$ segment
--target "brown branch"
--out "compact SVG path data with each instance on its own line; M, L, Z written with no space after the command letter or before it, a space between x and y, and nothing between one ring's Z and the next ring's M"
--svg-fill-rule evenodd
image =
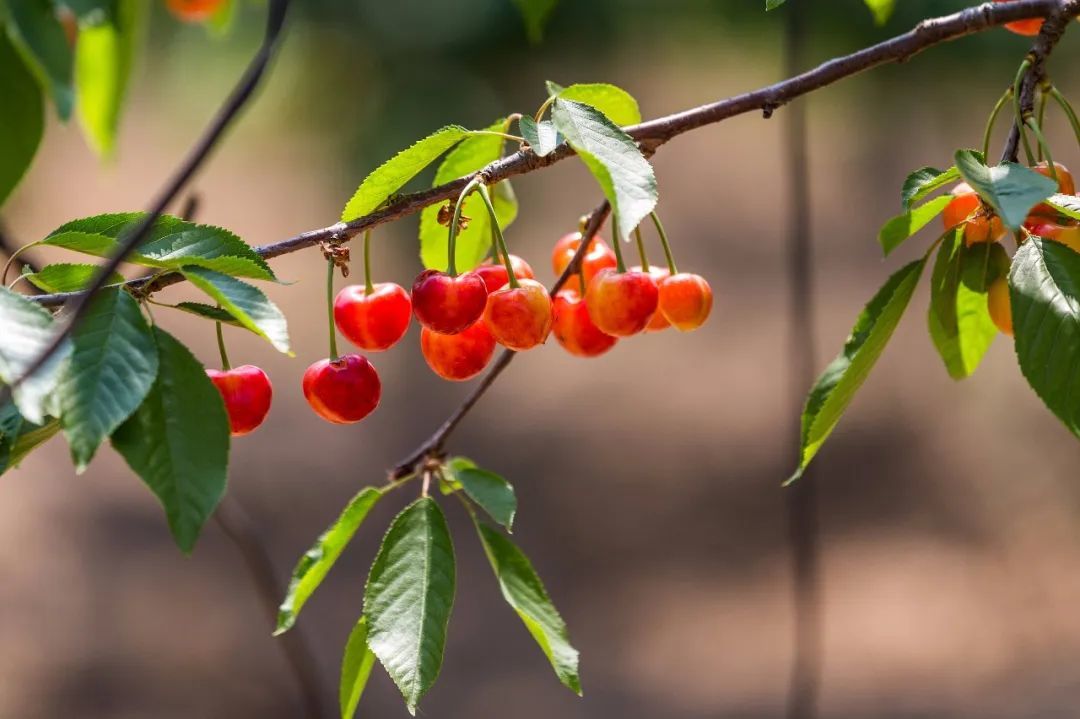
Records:
M1017 0L1009 3L979 5L947 16L924 20L911 31L848 55L830 60L809 71L760 89L625 128L646 150L654 150L675 136L749 112L761 110L767 117L788 101L874 67L893 62L902 62L930 47L1014 21L1038 17L1080 15L1080 0ZM356 219L305 232L278 242L257 247L256 252L267 259L304 249L325 241L345 241L364 231L418 212L424 208L456 197L473 176L466 176L433 188L400 196L381 209ZM489 164L478 173L488 184L548 167L574 154L565 142L543 158L525 149ZM184 280L178 272L158 277L150 287L146 278L130 281L127 287L140 292L152 292ZM83 292L41 295L35 300L47 306L60 305Z

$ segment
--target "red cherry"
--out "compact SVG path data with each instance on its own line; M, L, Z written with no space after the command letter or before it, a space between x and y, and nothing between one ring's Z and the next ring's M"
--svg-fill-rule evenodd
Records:
M712 290L706 281L699 275L681 272L661 280L659 284L659 310L658 314L662 313L675 328L681 331L691 331L701 326L707 319L711 311L713 300Z
M464 381L476 376L485 368L492 357L496 346L495 340L484 321L478 321L456 335L447 335L434 332L425 327L421 332L421 349L427 363L436 374L445 379L453 381Z
M543 285L533 279L521 279L517 288L506 286L489 295L483 318L495 339L507 348L517 351L527 350L545 342L552 325L552 301Z
M481 276L489 293L496 291L508 283L508 275L504 265L501 260L497 263L493 263L489 258L473 271ZM526 261L516 255L510 254L510 260L516 279L534 279L535 276L531 267Z
M1038 34L1044 21L1041 17L1011 22L1004 25L1005 28L1021 36L1033 36ZM1008 0L993 0L998 3L1010 1Z
M1073 175L1063 164L1055 162L1059 194L1074 195L1076 189ZM1029 219L1035 217L1056 218L1060 215L1056 209L1045 203L1041 203L1030 210ZM1051 177L1047 161L1042 161L1030 169L1044 176Z
M371 294L367 293L363 285L350 285L343 288L336 296L333 309L336 326L340 332L356 346L369 351L386 350L400 340L408 328L412 315L410 298L402 287L394 283L379 283L374 285Z
M272 398L272 385L267 375L262 369L252 365L243 365L227 370L206 370L207 375L222 396L229 419L232 436L241 436L249 433L261 425L269 411Z
M654 332L663 330L671 326L671 324L661 311L657 311L653 315L645 329L646 332ZM659 289L663 279L669 276L670 272L665 268L652 265L649 269L649 273L656 282ZM641 266L632 266L631 270L637 272L643 271Z
M174 16L185 22L201 22L210 18L222 5L225 0L167 0L167 6Z
M375 369L365 357L355 354L347 354L336 360L325 359L317 361L308 367L304 374L302 382L303 393L316 414L331 423L346 424L358 422L370 414L378 406L381 395L381 382Z
M571 354L580 357L596 357L610 350L617 342L617 338L604 333L597 328L589 316L585 301L577 291L571 289L558 292L553 300L553 316L552 331L560 345Z
M604 269L589 284L586 296L586 303L589 314L596 327L605 333L619 337L629 336L642 331L648 324L658 305L659 294L655 280L647 273L629 271L621 273L611 269Z
M455 334L462 331L481 317L486 303L487 288L480 276L474 272L467 272L454 277L438 270L425 270L416 278L412 290L413 312L421 324L432 331L444 334Z
M581 266L586 285L603 269L616 267L617 261L614 252L600 237L595 237L591 243L588 251L582 259ZM572 259L581 243L581 234L576 232L565 235L557 241L552 256L552 262L556 277L560 276ZM577 286L578 280L576 274L568 278L566 286Z
M967 183L960 183L950 192L955 198L946 205L943 214L943 223L947 230L963 223L964 243L969 246L979 243L995 242L1007 233L999 217L989 215L980 198Z

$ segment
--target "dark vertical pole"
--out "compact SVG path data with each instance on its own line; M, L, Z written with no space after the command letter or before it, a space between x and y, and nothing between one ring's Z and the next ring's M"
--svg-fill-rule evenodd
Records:
M821 622L816 474L810 469L786 491L788 535L791 549L794 624L793 653L787 707L787 719L812 719L816 717L820 684ZM800 415L804 396L814 381L813 293L812 288L810 208L805 99L797 99L783 111L786 163L790 204L787 248L789 296L789 383L794 416ZM784 47L785 76L793 76L802 70L808 0L795 0L787 5ZM790 455L797 456L800 437L797 431L792 439L795 448Z

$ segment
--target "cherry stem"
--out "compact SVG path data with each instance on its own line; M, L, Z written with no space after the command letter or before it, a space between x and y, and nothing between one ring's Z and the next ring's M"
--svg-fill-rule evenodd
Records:
M479 174L464 187L456 202L452 219L449 229L448 238L448 265L447 273L452 277L456 277L457 273L456 264L456 237L463 207L464 201L469 194L482 184Z
M2 274L0 277L0 284L6 284L7 282L6 278L11 267L23 251L33 246L34 243L17 248L14 252L12 252L3 267Z
M514 271L504 236L499 225L498 219L487 188L484 184L479 184L478 191L489 214L491 227L502 255L502 260L508 275L508 282L510 287L515 289L520 287Z
M519 136L514 135L507 132L502 132L490 130L475 130L468 133L471 135L482 135L500 137L506 140L512 140L520 143L524 142L524 138Z
M612 220L613 234L613 247L617 262L616 269L617 273L626 273L626 268L621 249L621 240L620 229L617 217L613 216Z
M1034 157L1025 129L1025 123L1024 114L1021 105L1021 87L1024 76L1031 66L1031 59L1025 59L1021 64L1015 77L1013 91L1015 119L1015 123L1025 151L1025 155L1029 165L1035 164Z
M983 148L983 154L984 162L989 153L989 149L993 128L1000 113L1013 94L1013 88L1010 86L1001 96L996 103L989 116L984 133Z
M668 266L669 274L674 275L678 273L668 239L667 235L657 213L654 210L650 215L659 236Z
M1065 97L1055 86L1051 86L1050 90L1050 94L1061 107L1063 111L1067 116L1075 134L1078 144L1080 144L1080 121L1075 111Z
M501 263L498 239L493 227L490 232L491 248L491 257L493 263Z
M1050 176L1055 182L1059 183L1059 179L1047 140L1038 123L1034 117L1028 117L1025 124L1030 128L1037 138L1040 149L1041 147L1040 158L1044 152Z
M586 285L583 274L580 270L577 274L580 289L580 293L583 298L586 294Z
M327 299L328 322L329 326L329 357L331 362L335 362L339 359L336 336L336 329L333 310L334 288L334 275L335 265L333 259L327 259L327 277L326 281Z
M371 235L371 230L365 230L363 247L364 257L365 295L370 295L374 290L372 279L370 255Z
M646 252L644 243L640 229L640 225L634 229L635 238L641 262L642 270L646 273L650 273L650 268Z
M1046 86L1040 89L1040 95L1039 106L1037 116L1037 122L1040 128L1045 127L1045 115L1047 103L1049 99L1049 95ZM1040 145L1037 152L1040 162L1044 159L1043 155L1044 147Z
M534 117L534 121L538 124L540 123L545 113L555 100L555 96L549 96L540 107L537 111Z
M231 366L226 347L223 334L222 322L216 322L216 337L221 361L222 369L226 371L230 370Z

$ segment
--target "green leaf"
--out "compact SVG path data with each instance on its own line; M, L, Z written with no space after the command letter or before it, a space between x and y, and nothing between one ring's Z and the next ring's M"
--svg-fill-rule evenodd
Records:
M14 469L32 451L56 435L60 427L58 420L48 418L42 425L34 424L22 418L13 404L9 402L0 409L0 475L10 469Z
M185 346L157 326L153 330L158 353L159 369L157 379L140 407L112 436L112 444L132 469L150 488L162 503L175 541L186 554L192 550L204 524L225 492L230 434L229 423L221 396L206 374L204 368Z
M182 267L197 266L232 276L269 280L276 279L267 262L241 239L226 229L207 225L199 225L170 216L162 216L156 221L138 250L129 257L130 262L156 268L176 270ZM108 257L118 249L118 238L140 220L144 213L116 213L85 218L66 223L48 235L40 244L60 247L100 257Z
M53 340L55 327L52 315L46 310L21 295L0 286L0 381L9 384L21 378ZM48 414L56 415L54 392L63 363L70 349L70 344L65 342L60 351L56 352L47 363L12 390L14 402L23 417L35 424L42 424Z
M565 623L550 599L540 579L528 558L508 539L495 530L477 521L476 527L491 565L499 582L504 599L517 613L550 662L560 681L578 695L582 694L578 665L578 652L570 643Z
M549 93L561 99L573 101L590 106L598 110L614 123L620 126L634 125L641 122L642 118L639 106L635 98L622 88L607 83L586 83L574 84L564 88L552 82L548 82Z
M999 244L982 243L970 249L965 246L962 231L952 231L939 247L931 278L931 301L928 317L929 332L950 376L958 380L970 376L978 366L998 331L988 312L986 290L990 271L996 271L996 264L991 262L991 247L1001 248ZM975 275L976 282L963 282L965 271Z
M1060 243L1033 238L1023 244L1015 255L1009 280L1016 353L1021 370L1030 385L1051 411L1076 435L1080 438L1080 395L1075 389L1080 371L1080 255Z
M24 421L12 402L9 401L0 407L0 476L6 471L9 465L11 451Z
M474 173L501 157L505 140L498 136L477 134L469 137L451 150L440 164L433 182L434 187ZM472 193L463 203L462 214L470 219L469 225L456 236L456 263L459 271L471 269L480 263L487 254L491 244L491 222L482 199L477 193ZM420 232L421 260L426 268L446 270L447 263L448 228L438 223L439 204L424 208L421 214ZM501 181L492 188L492 199L501 229L507 228L516 217L519 206L508 181ZM500 118L486 129L492 131L502 131L506 120Z
M876 24L880 26L886 24L889 19L892 15L895 8L896 0L864 0L874 17Z
M185 301L174 305L176 309L217 322L221 322L229 325L246 329L235 316L222 308L202 303Z
M35 71L49 87L60 118L65 121L69 119L74 103L74 92L72 84L73 51L57 15L51 0L7 0L8 18L11 22L10 29L26 49L35 66Z
M520 132L535 155L542 157L551 153L556 147L558 143L558 134L553 125L550 121L542 121L538 124L532 117L525 115L520 118L518 122Z
M1049 199L1047 203L1063 214L1073 219L1080 220L1080 197L1076 196L1059 194L1054 194Z
M267 340L280 352L291 355L286 318L280 310L260 289L240 280L218 272L197 267L188 267L181 270L182 274L194 285L209 295L246 328Z
M0 135L4 148L0 155L0 207L24 175L30 165L42 138L44 127L43 101L40 87L0 24L0 97L4 98L4 108L0 115Z
M415 501L396 517L386 534L371 569L365 590L364 613L368 621L368 645L400 689L411 713L415 713L418 702L433 684L440 670L446 641L446 632L455 592L455 567L452 543L444 516L435 501L428 496Z
M158 372L157 349L153 335L136 302L127 292L117 288L103 291L95 296L85 317L71 334L72 352L58 385L61 424L69 444L76 471L82 473L102 442L136 411L149 392Z
M349 635L342 662L339 695L340 710L342 719L352 719L365 688L376 658L368 647L366 618L362 616L357 622Z
M507 480L497 474L471 466L471 462L464 460L469 464L464 466L459 462L447 462L445 468L451 482L457 483L473 501L498 523L510 531L517 509L517 503L514 489Z
M144 0L117 0L110 21L84 26L80 31L75 54L75 81L78 100L77 113L84 133L90 145L100 156L108 157L113 154L123 106L148 7Z
M302 556L293 571L287 593L279 608L275 635L282 634L293 626L302 608L327 575L374 505L382 495L381 491L371 486L363 489L350 501L336 521L321 534L310 549Z
M574 101L557 98L552 106L552 121L593 174L611 205L623 240L629 241L630 233L655 207L658 197L656 182L652 167L641 153L633 139L595 108Z
M915 234L940 214L953 198L947 196L941 196L889 220L881 229L878 237L878 241L887 256L908 238Z
M784 4L787 0L765 0L765 4L766 12L777 8Z
M800 460L796 471L787 483L797 480L833 430L858 389L863 383L891 337L911 298L926 262L926 257L908 264L892 275L866 306L858 318L842 351L825 370L810 391L802 417Z
M960 172L953 166L944 171L929 167L924 167L911 173L904 181L901 193L902 205L905 210L910 210L913 205L935 191L960 178Z
M525 24L526 34L530 43L534 45L539 44L542 40L544 28L550 16L557 5L558 0L512 0L521 13Z
M44 292L55 293L72 292L84 289L96 275L100 268L93 264L55 263L44 267L39 272L25 272L22 276L36 287ZM124 278L118 273L113 273L109 280L109 284L118 284L124 282Z
M348 222L368 214L376 209L409 181L441 155L471 133L464 128L454 124L442 128L402 151L381 165L365 178L343 210L341 221Z
M224 0L220 4L217 9L205 23L205 25L212 35L220 38L227 36L234 26L239 7L239 0Z
M980 159L980 154L970 150L960 150L955 154L956 165L962 176L985 201L991 204L1006 226L1013 230L1019 229L1032 207L1055 193L1057 186L1055 181L1019 164L1009 162L989 168Z

